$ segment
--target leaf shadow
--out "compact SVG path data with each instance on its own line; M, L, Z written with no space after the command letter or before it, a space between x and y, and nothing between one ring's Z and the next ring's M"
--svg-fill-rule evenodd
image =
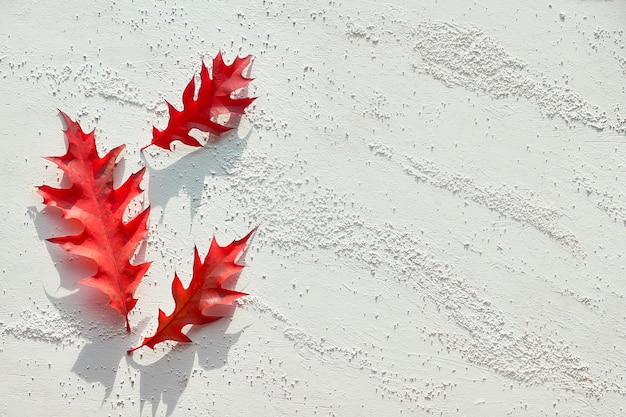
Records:
M67 252L56 245L45 240L51 236L64 235L80 229L74 222L61 219L60 210L50 207L39 210L30 206L28 210L40 240L44 241L59 276L59 285L55 288L50 288L50 281L43 281L43 290L50 303L57 311L61 319L78 339L67 341L71 344L83 344L71 371L86 382L94 385L99 382L105 389L102 404L111 396L118 367L130 343L129 336L126 332L124 318L108 306L108 297L95 288L79 285L78 281L93 274L96 267L93 261ZM53 294L64 293L58 297Z
M106 296L97 290L82 285L80 289L69 295L60 297L54 297L46 291L46 295L52 304L57 310L62 320L74 329L74 333L83 340L77 343L84 343L70 371L94 387L97 382L104 387L105 391L102 404L110 397L113 389L118 367L129 344L129 336L126 332L124 318L108 307Z
M147 165L150 184L147 191L150 204L153 210L160 208L159 224L163 222L164 212L170 199L177 196L183 190L189 197L189 215L192 220L202 204L202 196L205 190L205 179L211 175L226 176L229 172L240 160L247 143L252 133L252 129L241 137L238 130L234 129L218 138L209 137L206 144L201 148L192 148L180 143L175 143L173 151L159 150L155 153L143 152L142 157ZM156 165L167 165L159 170ZM179 158L178 153L188 152Z
M44 242L51 259L59 276L59 284L55 291L59 291L61 288L76 292L65 297L55 298L50 295L45 287L46 282L44 282L44 290L50 300L58 309L59 301L67 299L68 307L81 309L79 304L85 304L73 296L77 293L84 294L83 298L88 302L98 304L106 302L106 297L98 291L86 286L79 285L78 281L95 273L97 267L94 262L90 259L68 253L57 245L46 240L52 237L78 233L83 229L79 221L62 219L60 210L54 207L46 207L41 210L31 206L27 209L32 219L39 239Z
M140 373L140 415L144 415L143 411L147 401L151 405L151 417L155 417L161 403L165 404L166 408L165 416L170 416L174 411L190 380L205 377L204 372L210 372L224 367L227 363L230 350L237 342L245 328L235 333L225 333L230 324L230 320L221 319L206 326L192 326L187 334L195 342L173 344L169 342L159 346L154 350L169 349L166 354L155 362L144 365L135 360L135 354L141 358L152 355L152 351L146 355L140 350L127 356L126 363ZM193 369L197 357L201 370Z

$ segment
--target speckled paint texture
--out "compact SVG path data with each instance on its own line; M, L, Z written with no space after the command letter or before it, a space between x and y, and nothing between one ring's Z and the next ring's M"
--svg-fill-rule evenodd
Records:
M481 416L621 416L626 414L626 39L626 3L619 1L395 1L143 1L106 3L63 0L59 2L3 2L0 14L0 175L3 192L0 221L0 415L5 416ZM77 118L86 132L94 128L101 153L125 142L119 182L145 164L144 196L130 207L129 214L150 203L149 235L135 257L153 264L135 294L139 301L130 316L132 333L97 291L75 285L94 267L44 240L77 229L43 206L34 186L63 184L61 172L41 157L64 154L65 144L58 108ZM191 344L164 343L126 356L126 351L155 330L158 307L169 313L173 307L170 286L175 272L188 283L194 246L205 253L214 234L222 246L257 226L236 289L252 295L241 299L232 317L190 331ZM166 99L179 108L184 85L221 49L226 61L252 54L250 96L258 97L234 131L198 150L177 144L173 153L154 147L138 151L150 142L152 124L162 129L167 123Z

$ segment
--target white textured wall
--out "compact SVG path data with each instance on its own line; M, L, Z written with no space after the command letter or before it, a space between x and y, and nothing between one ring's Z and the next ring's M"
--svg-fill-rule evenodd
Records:
M626 414L626 256L626 34L625 1L464 1L388 2L354 0L294 1L119 1L115 4L66 0L57 2L3 1L0 7L1 247L0 302L0 416L114 416L361 415L508 416L617 416ZM74 285L85 273L85 264L43 240L64 230L55 214L46 212L33 186L55 183L62 175L41 156L62 155L65 146L57 107L78 119L86 130L95 129L101 151L127 142L121 176L147 163L146 199L152 207L149 238L141 257L154 263L137 291L139 302L131 317L132 335L99 294ZM229 61L237 54L254 56L251 93L259 97L236 131L220 142L192 153L180 146L174 154L149 148L143 158L138 149L150 141L151 124L165 125L165 98L178 105L184 84L221 48ZM205 252L213 232L221 243L240 237L258 224L237 289L250 293L232 317L191 332L192 345L160 344L154 352L145 348L129 358L124 351L155 329L157 308L172 309L170 285L174 272L189 280L194 242Z

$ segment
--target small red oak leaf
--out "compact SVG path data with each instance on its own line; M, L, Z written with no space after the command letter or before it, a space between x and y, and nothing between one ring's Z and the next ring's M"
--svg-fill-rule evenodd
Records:
M133 174L117 189L113 188L113 173L117 164L116 160L125 146L117 146L100 159L96 149L94 132L84 133L79 125L61 112L67 126L65 132L68 142L67 152L63 156L46 158L57 165L65 174L72 185L68 188L55 188L45 185L38 187L38 191L47 206L55 207L61 210L63 219L77 219L83 225L83 230L75 235L54 237L47 240L59 245L67 252L91 259L96 263L97 271L93 276L83 279L79 283L99 289L110 298L109 305L125 317L127 331L131 331L127 315L134 307L137 300L132 295L149 267L149 262L136 265L131 264L130 260L147 231L146 225L149 214L149 207L127 222L122 219L130 201L141 193L140 183L145 171L145 167Z
M232 129L232 127L225 126L217 121L218 115L243 114L246 107L253 102L256 98L233 98L232 94L248 85L253 80L242 75L251 60L251 55L241 58L237 56L231 65L226 65L220 51L214 59L210 75L203 61L200 76L200 87L194 100L195 82L193 77L185 89L182 96L183 110L179 111L166 100L170 118L167 127L162 131L153 126L153 137L151 143L141 150L153 145L169 150L173 142L178 140L187 145L197 147L203 146L189 134L193 128L218 136Z
M200 258L196 247L194 251L193 275L188 287L184 288L176 273L172 285L172 292L175 303L175 309L169 316L159 309L157 330L153 336L144 338L143 342L138 346L129 350L128 354L146 345L153 349L156 344L168 340L180 342L192 342L182 331L183 327L189 324L200 325L211 323L224 316L219 307L230 306L237 299L248 294L221 287L225 281L239 273L243 266L235 262L245 247L248 240L256 229L252 229L243 239L233 241L229 245L222 247L213 239L203 263Z

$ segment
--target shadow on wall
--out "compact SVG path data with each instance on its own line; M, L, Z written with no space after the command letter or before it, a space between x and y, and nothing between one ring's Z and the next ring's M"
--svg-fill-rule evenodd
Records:
M150 186L146 192L152 209L161 208L159 223L163 222L164 212L170 199L177 196L181 192L185 192L190 197L190 224L193 217L201 205L201 199L204 190L206 178L213 175L224 176L239 162L252 132L251 130L243 137L237 136L237 130L233 129L230 133L226 133L219 138L209 137L206 145L202 148L191 148L179 142L174 143L174 151L159 150L159 154L145 158L149 176ZM157 163L166 164L170 158L175 160L170 164L160 169L154 167ZM182 157L178 156L185 151L189 152ZM150 147L145 153L150 154ZM238 120L230 125L238 124Z
M226 331L231 321L223 319L201 329L192 327L188 334L194 341L200 339L200 331L204 335L202 343L194 342L190 344L179 344L175 346L164 356L156 362L148 365L143 365L136 362L135 355L143 356L139 350L133 355L127 355L126 363L141 373L140 388L140 414L142 416L146 401L150 403L152 408L152 416L155 416L159 405L162 401L166 406L166 415L168 416L172 414L190 379L194 377L196 373L193 368L196 353L198 357L198 364L205 371L211 371L219 369L226 365L231 347L236 344L242 333L245 329L235 333L227 334Z

